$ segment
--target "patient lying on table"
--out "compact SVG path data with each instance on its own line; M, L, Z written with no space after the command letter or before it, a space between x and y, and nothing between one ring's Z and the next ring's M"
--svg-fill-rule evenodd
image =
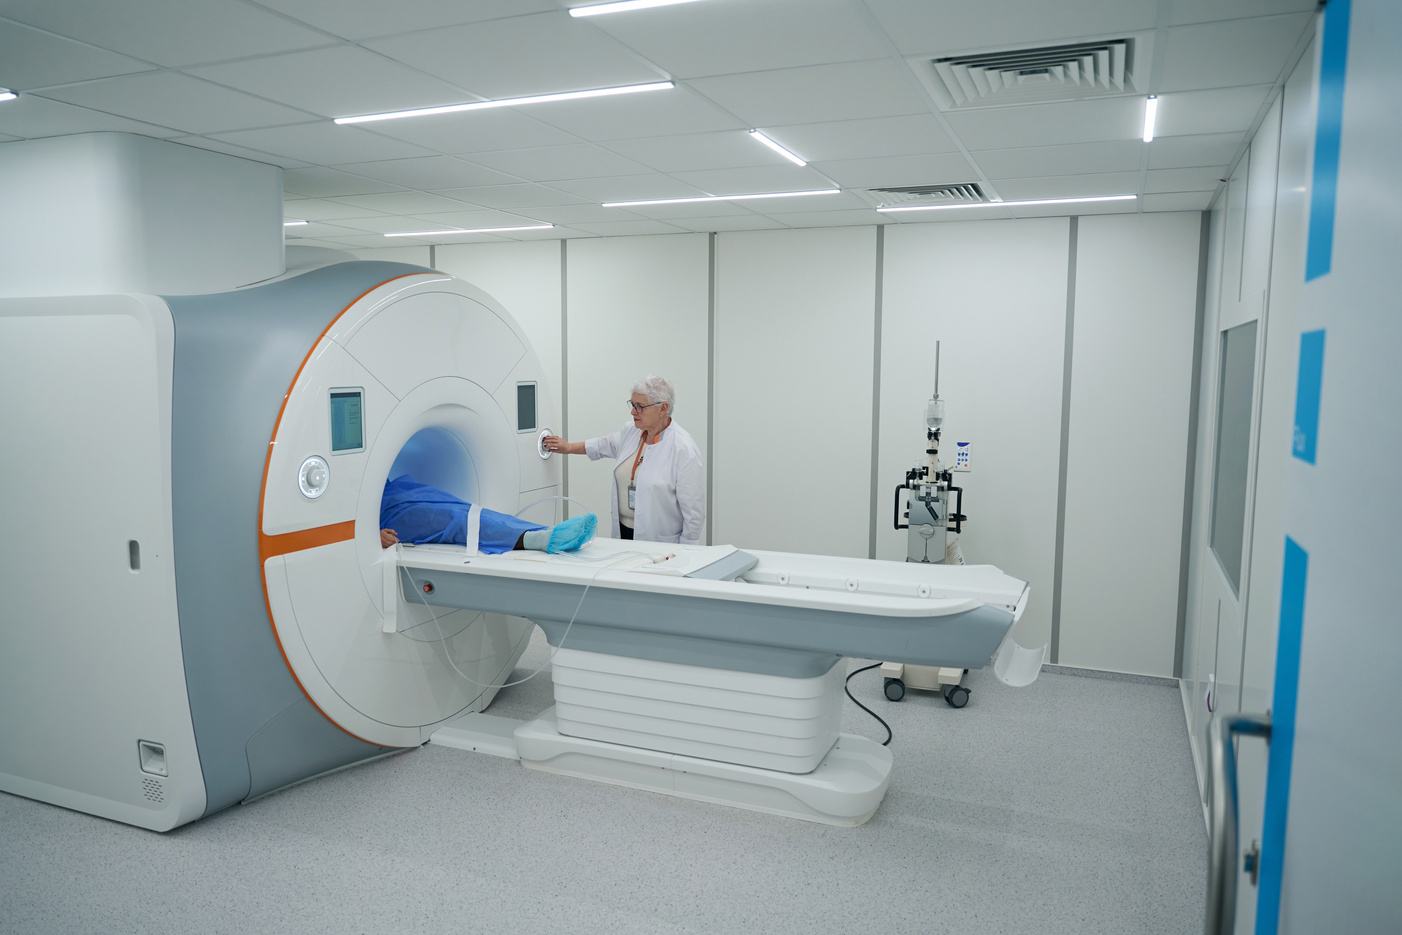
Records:
M470 504L441 490L415 481L408 474L387 481L383 494L380 518L380 539L382 547L387 548L400 541L416 544L432 543L466 545ZM480 514L478 551L492 555L523 548L554 553L577 550L592 540L597 528L597 516L593 513L571 518L551 527L525 521L510 515L483 508Z

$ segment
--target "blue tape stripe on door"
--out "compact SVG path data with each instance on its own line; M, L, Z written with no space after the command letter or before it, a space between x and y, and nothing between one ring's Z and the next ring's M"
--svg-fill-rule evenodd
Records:
M1331 0L1325 10L1322 41L1318 104L1305 278L1307 282L1329 273L1331 269L1337 182L1339 167L1351 0Z
M1294 422L1292 437L1292 456L1311 464L1316 464L1317 439L1320 408L1325 345L1325 330L1319 330L1301 334Z
M1278 928L1290 787L1308 563L1308 553L1288 536L1286 540L1270 740L1263 822L1255 935L1276 935Z

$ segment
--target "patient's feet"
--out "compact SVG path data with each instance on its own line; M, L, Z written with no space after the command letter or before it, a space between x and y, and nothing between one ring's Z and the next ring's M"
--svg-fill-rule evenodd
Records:
M522 535L521 544L525 549L557 553L578 550L594 538L597 528L597 516L593 512L582 516L570 518L557 525L543 529L528 531Z

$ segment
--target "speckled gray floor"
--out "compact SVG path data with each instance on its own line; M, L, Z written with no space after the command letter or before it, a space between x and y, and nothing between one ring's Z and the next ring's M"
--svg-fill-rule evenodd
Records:
M857 933L1198 933L1202 924L1206 842L1178 691L1172 687L1046 673L1028 689L1008 689L986 672L971 673L972 701L956 711L934 695L913 692L897 705L880 698L881 677L872 671L853 679L854 692L892 722L896 767L889 793L873 819L857 829L834 828L525 770L515 762L432 746L325 777L161 835L0 793L0 933L487 933ZM490 713L528 718L551 703L547 669L536 681L502 692ZM849 703L844 729L882 739L881 727ZM523 659L522 675L546 658L539 640Z

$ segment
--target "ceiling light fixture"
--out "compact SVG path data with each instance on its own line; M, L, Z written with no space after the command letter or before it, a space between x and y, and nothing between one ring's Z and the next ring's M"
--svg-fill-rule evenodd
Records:
M1137 194L1067 198L1053 199L950 204L942 205L925 205L876 208L877 212L888 213L911 211L920 211L977 208L1013 207L1119 201L1137 199Z
M1156 117L1158 106L1158 100L1156 96L1152 95L1147 98L1145 112L1143 132L1143 142L1147 143L1154 141Z
M664 81L646 84L539 95L525 97L475 102L382 113L334 118L334 123L340 125L362 123L411 117L463 112L476 110L626 94L674 88L674 82Z
M601 207L625 207L693 203L791 197L800 196L837 194L841 189L761 193L720 196L708 196L606 203Z
M382 236L389 237L422 237L467 234L496 233L549 229L554 228L553 224L478 229L458 229L423 231L387 233Z
M305 226L310 223L306 220L294 219L284 220L284 227Z
M14 100L18 97L18 93L5 89L0 89L0 102Z
M694 2L696 0L619 0L619 2L610 2L570 8L570 15L574 17L582 17L652 8Z
M750 130L749 135L769 148L788 159L790 161L799 166L807 166L805 161L770 138L759 130Z

